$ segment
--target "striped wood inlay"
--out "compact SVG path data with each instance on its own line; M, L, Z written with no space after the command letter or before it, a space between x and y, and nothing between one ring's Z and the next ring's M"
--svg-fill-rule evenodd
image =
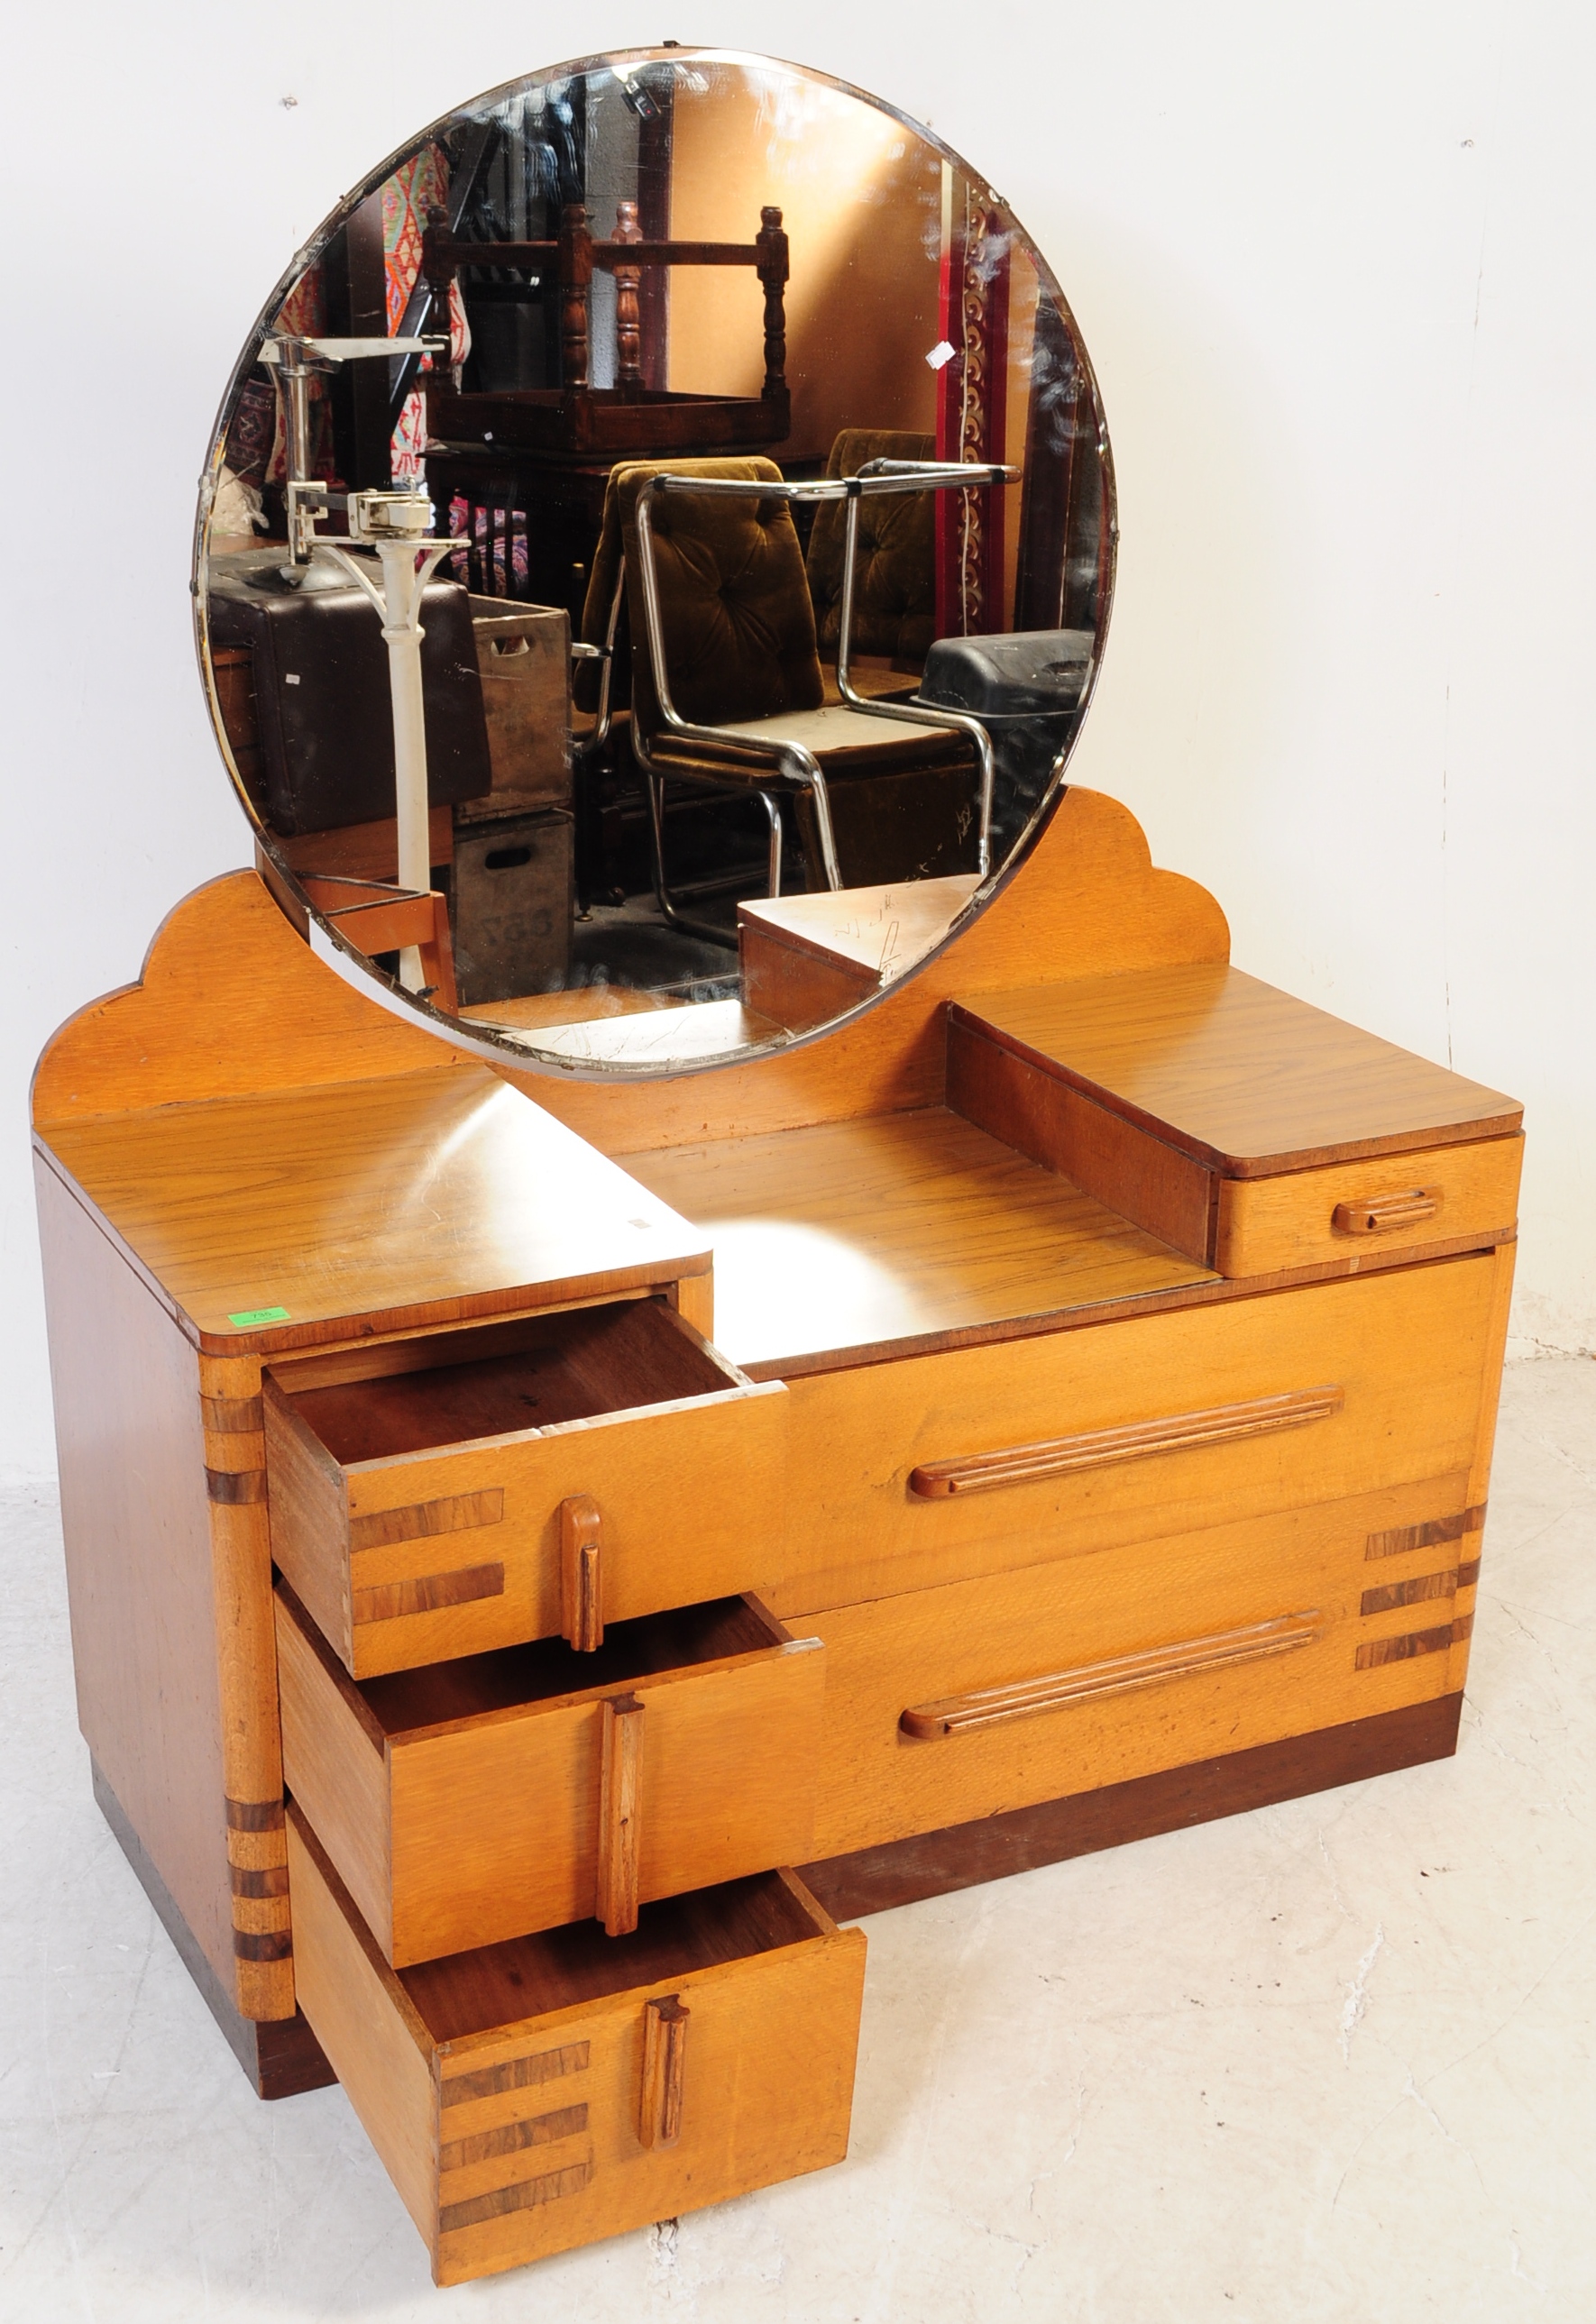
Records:
M260 1469L234 1471L218 1471L208 1466L205 1471L208 1496L212 1502L224 1505L237 1506L263 1502L267 1497L266 1471Z
M447 2172L579 2134L587 2127L588 2108L585 2101L535 2117L519 2121L444 2144L439 2150L439 2172Z
M1365 1643L1357 1649L1354 1666L1359 1670L1373 1669L1393 1663L1447 1650L1454 1644L1469 1638L1474 1623L1471 1612L1437 1628Z
M353 1591L352 1617L356 1627L413 1614L429 1612L474 1600L503 1594L505 1568L500 1562Z
M586 2070L589 2066L590 2044L586 2040L548 2051L517 2057L493 2066L446 2077L441 2083L441 2105L445 2109L519 2089L533 2087L567 2074Z
M285 1864L254 1869L243 1868L235 1863L230 1866L231 1888L234 1896L254 1900L284 1897L288 1895L288 1871Z
M256 1962L275 1962L291 1958L292 1952L291 1933L287 1930L267 1932L250 1932L235 1929L233 1939L234 1952L241 1960Z
M919 1498L941 1498L1044 1480L1053 1476L1161 1454L1226 1443L1330 1417L1342 1409L1345 1391L1338 1386L1324 1386L992 1452L916 1466L909 1479L909 1491Z
M282 1798L257 1802L242 1802L229 1797L226 1803L226 1824L233 1831L254 1832L282 1831L286 1826Z
M1456 1541L1483 1527L1488 1506L1481 1502L1453 1517L1427 1523L1370 1535L1366 1537L1365 1560L1381 1559Z
M350 1545L353 1552L393 1545L415 1539L496 1525L503 1519L503 1489L494 1488L459 1496L446 1496L428 1502L356 1517L350 1520Z
M438 2217L440 2234L465 2227L517 2210L530 2209L585 2190L594 2177L594 2164L589 2159L531 2180L520 2182L469 2200L441 2207Z
M1400 1582L1371 1588L1361 1594L1360 1611L1362 1616L1375 1615L1413 1604L1454 1596L1459 1584L1459 1570L1454 1568L1413 1578Z

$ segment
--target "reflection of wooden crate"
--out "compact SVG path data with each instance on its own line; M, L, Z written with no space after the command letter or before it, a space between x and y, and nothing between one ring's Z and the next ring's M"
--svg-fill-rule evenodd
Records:
M472 805L484 817L502 814L512 799L516 809L568 807L571 801L570 741L569 621L565 610L473 595L470 602L492 765L493 791Z
M573 820L558 812L506 816L464 825L457 830L453 869L454 948L460 1003L468 1005L562 989L568 967L573 911Z

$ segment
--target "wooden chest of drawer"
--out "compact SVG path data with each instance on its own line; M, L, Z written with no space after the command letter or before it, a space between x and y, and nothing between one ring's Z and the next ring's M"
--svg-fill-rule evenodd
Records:
M1451 1647L1468 1629L1453 1601L1471 1605L1483 1512L1465 1509L1466 1471L1316 1508L1295 1509L828 1612L814 1618L827 1645L831 1683L816 1828L816 1856L832 1856L1375 1715L1444 1693L1453 1685Z
M783 1620L835 1606L1469 1470L1483 1390L1479 1352L1490 1314L1494 1262L1487 1254L791 1381L789 1524L784 1578L763 1593Z
M355 1683L285 1587L279 1587L277 1630L285 1782L311 1821L386 1959L399 1967L596 1915L615 1934L635 1926L640 1904L811 1857L826 1653L816 1638L794 1639L754 1602L733 1599L613 1626L595 1654L551 1639Z
M1500 1240L1515 1229L1521 1141L1518 1102L1404 1051L1217 961L989 996L949 1008L948 1102L1027 1155L1060 1171L1182 1253L1233 1278L1355 1262L1361 1252L1444 1253Z
M689 2210L842 2160L846 2152L865 1951L863 1932L838 1930L791 1874L771 1873L647 1908L635 1934L610 1940L591 1922L395 1973L383 1960L299 1807L289 1809L289 1856L299 2001L430 2251L436 2282L455 2283Z
M356 1679L560 1633L581 1644L586 1628L755 1587L772 1566L760 1515L780 1510L785 1454L786 1391L749 1382L670 1308L644 1298L281 1366L263 1388L272 1555L302 1604Z

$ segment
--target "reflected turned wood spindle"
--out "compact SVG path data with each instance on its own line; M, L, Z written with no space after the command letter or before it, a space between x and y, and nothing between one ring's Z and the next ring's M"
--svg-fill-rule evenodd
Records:
M789 240L782 227L783 212L778 206L761 207L761 227L756 242L758 272L764 290L764 396L768 398L785 390L786 327L784 291L789 274Z
M561 346L563 385L567 390L586 389L589 383L588 301L593 270L592 242L585 204L569 204L562 208L558 242L558 267L561 309Z
M632 400L641 400L642 386L641 355L641 268L617 264L613 269L615 286L616 385ZM643 240L636 201L621 201L617 207L614 241L624 245Z

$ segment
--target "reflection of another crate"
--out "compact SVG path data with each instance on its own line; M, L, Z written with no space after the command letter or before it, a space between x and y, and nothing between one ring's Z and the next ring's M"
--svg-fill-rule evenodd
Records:
M573 912L573 820L568 814L554 812L465 823L457 830L453 871L455 963L460 1003L468 1005L562 989L568 968Z
M470 604L488 736L493 790L472 804L477 814L503 813L508 804L519 810L568 807L571 802L569 621L565 610L472 595Z

